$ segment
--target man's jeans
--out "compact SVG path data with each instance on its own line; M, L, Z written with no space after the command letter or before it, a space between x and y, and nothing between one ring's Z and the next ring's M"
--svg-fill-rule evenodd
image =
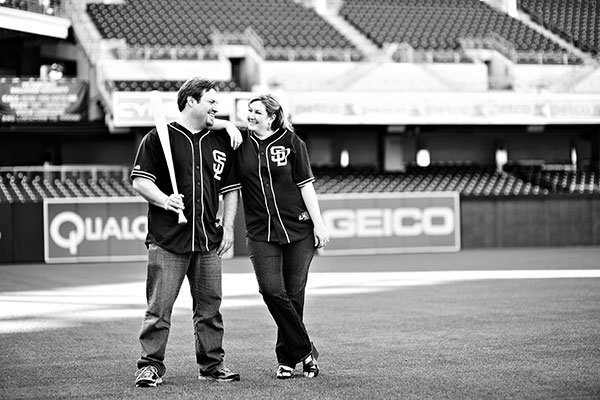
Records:
M171 322L171 316L174 304L185 276L188 277L193 303L193 316L196 357L200 370L205 371L212 369L222 363L224 352L222 345L224 328L220 308L222 297L222 286L221 261L215 251L199 253L174 254L155 245L149 245L146 286L147 308L140 335L140 341L142 349L141 357L137 363L138 369L151 364L156 366L161 376L165 373L164 359Z
M276 348L276 353L279 364L293 367L311 353L311 343L303 321L303 313L305 293L309 267L315 252L314 239L312 234L300 241L284 245L274 243L254 241L248 238L247 244L251 260L253 264L259 287L260 292L278 328Z

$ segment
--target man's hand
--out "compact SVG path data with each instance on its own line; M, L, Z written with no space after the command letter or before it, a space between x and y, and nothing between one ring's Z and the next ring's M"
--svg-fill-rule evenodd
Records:
M163 208L166 210L173 211L177 213L178 213L184 210L183 195L184 194L172 194L168 196L163 204Z
M224 228L223 233L223 237L221 242L217 250L217 254L221 259L225 253L231 248L234 242L234 235L232 227L228 229Z
M230 137L230 142L231 146L234 150L238 148L241 144L243 140L241 133L234 123L230 121L219 119L215 119L211 129L216 130L220 130L225 129L227 133Z
M226 125L226 130L230 137L230 142L231 146L234 150L238 148L242 143L243 139L242 140L242 135L238 128L236 127L234 123L230 122Z

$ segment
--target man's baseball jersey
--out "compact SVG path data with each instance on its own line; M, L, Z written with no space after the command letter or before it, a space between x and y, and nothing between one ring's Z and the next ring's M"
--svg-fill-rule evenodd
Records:
M267 241L285 244L303 239L313 232L313 224L300 192L301 187L314 180L305 143L294 132L280 129L263 141L252 134L245 133L243 143L236 152L236 162L239 178L241 182L247 232L250 239L257 241Z
M194 134L174 121L168 127L178 192L183 194L184 214L188 221L186 225L177 225L178 214L149 203L148 220L148 234L146 243L154 243L174 253L183 253L193 251L207 251L217 248L222 238L223 230L216 217L219 205L219 195L239 189L240 185L235 172L234 154L226 134L204 130ZM156 129L152 129L141 141L135 160L130 179L145 178L155 183L159 189L168 195L173 193L167 165Z

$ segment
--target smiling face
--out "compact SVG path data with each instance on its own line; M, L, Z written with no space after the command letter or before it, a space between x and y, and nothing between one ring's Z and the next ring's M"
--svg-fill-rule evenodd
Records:
M216 98L217 94L215 89L210 89L201 96L199 102L190 96L188 99L188 104L191 108L194 119L203 127L211 127L214 123L215 116L217 112L217 108L218 102Z
M248 113L248 130L255 132L260 135L271 131L271 124L275 118L274 114L269 116L266 109L264 104L260 101L254 101L249 104Z

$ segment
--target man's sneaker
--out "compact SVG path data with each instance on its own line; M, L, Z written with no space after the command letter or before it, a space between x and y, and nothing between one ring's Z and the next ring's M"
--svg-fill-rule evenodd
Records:
M276 374L277 379L288 379L293 378L294 374L294 369L288 366L283 365L279 365Z
M158 373L158 369L154 366L145 366L137 371L136 375L135 386L138 387L156 387L157 385L162 383L162 379Z
M198 375L198 379L203 380L207 380L225 382L240 381L240 375L232 371L228 368L224 366L220 366L218 367L206 372L200 371Z

